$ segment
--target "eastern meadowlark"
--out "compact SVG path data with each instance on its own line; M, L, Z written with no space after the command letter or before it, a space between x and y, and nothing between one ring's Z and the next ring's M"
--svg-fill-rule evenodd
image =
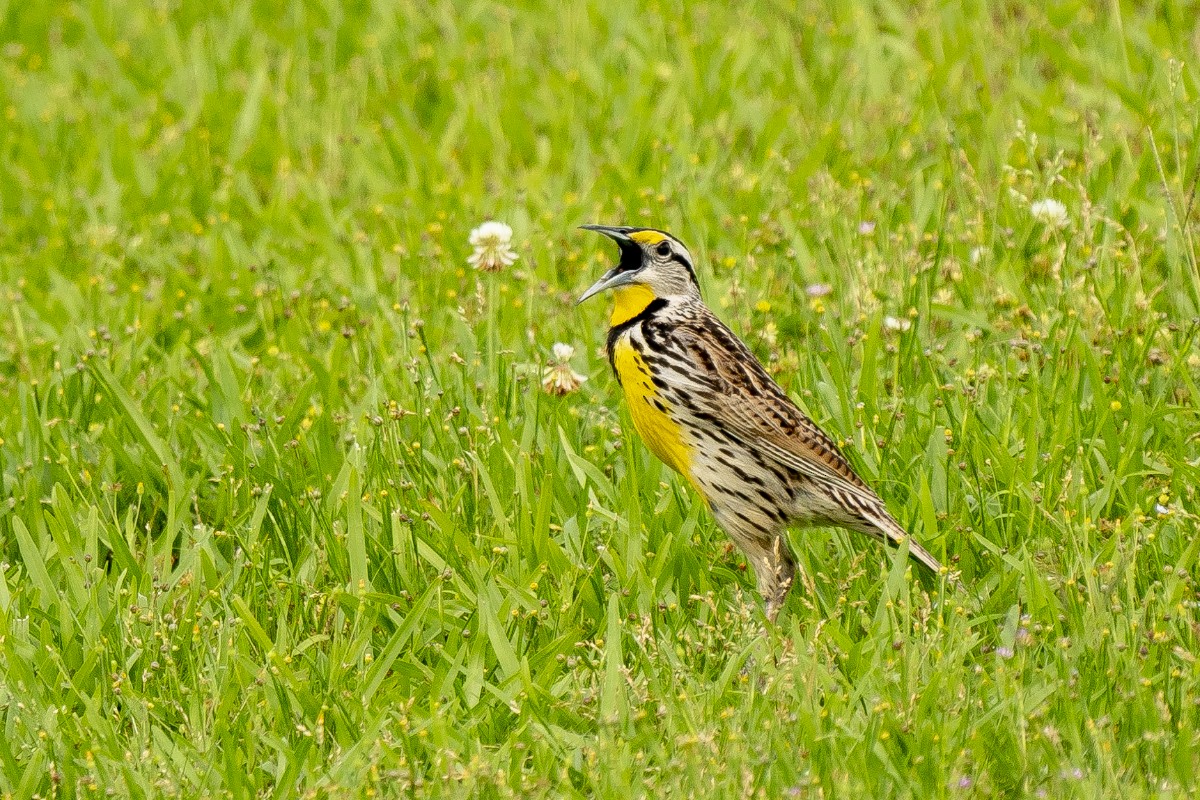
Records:
M860 479L833 440L793 403L744 344L702 302L691 256L685 246L671 234L648 228L585 225L617 242L621 260L579 298L579 302L611 289L616 297L607 338L607 353L641 438L656 456L685 477L704 498L718 522L744 552L753 567L768 619L775 620L795 574L795 560L783 537L788 524L840 526L897 545L907 541L909 555L934 573L941 572L939 561L909 537L878 496Z

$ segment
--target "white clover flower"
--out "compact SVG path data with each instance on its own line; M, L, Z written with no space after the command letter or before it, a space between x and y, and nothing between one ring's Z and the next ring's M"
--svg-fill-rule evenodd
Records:
M1046 198L1033 202L1030 206L1030 213L1035 220L1054 229L1063 229L1069 225L1070 219L1065 205L1056 199Z
M574 372L569 363L575 351L573 346L560 342L554 344L552 349L553 357L544 371L542 386L547 393L558 395L564 395L575 391L587 379L584 375Z
M811 298L820 298L831 294L833 290L829 284L817 283L806 286L806 294Z
M469 242L475 250L467 260L470 265L482 271L495 272L512 265L518 257L511 247L513 232L510 226L504 223L495 221L487 221L471 231Z

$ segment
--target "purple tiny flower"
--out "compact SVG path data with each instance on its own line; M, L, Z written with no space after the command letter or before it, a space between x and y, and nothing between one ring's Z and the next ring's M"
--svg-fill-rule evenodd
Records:
M861 221L858 227L859 234L864 235L871 235L874 231L877 224L873 221Z

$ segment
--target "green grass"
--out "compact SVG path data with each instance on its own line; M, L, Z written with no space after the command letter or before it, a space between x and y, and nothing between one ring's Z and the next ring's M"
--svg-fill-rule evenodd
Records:
M0 636L0 794L6 797L682 796L1169 797L1188 793L1200 768L1199 483L1200 277L1196 261L1197 9L1195 3L922 3L691 5L500 6L482 2L359 4L30 2L0 1ZM691 245L709 301L847 452L924 544L962 573L966 592L914 575L889 552L836 531L794 533L812 591L797 586L777 628L765 629L751 574L697 500L637 442L602 354L605 303L571 304L614 257L609 243L574 228L589 221L669 228ZM468 269L468 231L489 217L512 223L521 260L500 275ZM541 371L556 341L573 344L584 387L560 399L540 390ZM1058 231L1031 218L1032 200L1062 201L1071 223Z

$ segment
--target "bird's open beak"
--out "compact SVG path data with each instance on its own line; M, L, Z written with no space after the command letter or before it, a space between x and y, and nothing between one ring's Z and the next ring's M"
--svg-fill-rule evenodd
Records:
M577 300L577 304L605 291L632 283L633 270L627 262L632 259L641 260L641 252L639 246L629 237L625 228L590 224L581 226L581 229L596 231L616 241L621 251L621 263L609 270Z

